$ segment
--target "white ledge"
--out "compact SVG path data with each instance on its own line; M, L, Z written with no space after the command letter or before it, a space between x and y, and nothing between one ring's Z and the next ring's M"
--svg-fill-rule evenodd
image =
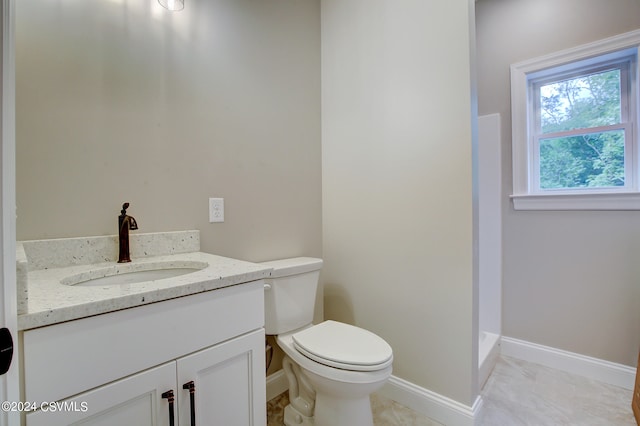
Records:
M604 211L605 210L615 211L632 210L640 210L640 193L636 192L627 192L623 193L600 193L578 194L535 194L511 195L515 210L547 210L551 211L582 210Z

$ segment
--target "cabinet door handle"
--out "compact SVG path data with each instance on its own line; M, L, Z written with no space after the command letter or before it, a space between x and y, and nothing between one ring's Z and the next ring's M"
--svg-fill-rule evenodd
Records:
M174 396L174 392L172 389L161 394L161 397L168 400L169 408L169 424L170 426L174 426L174 403L175 399Z
M183 389L187 389L189 390L190 398L190 424L191 426L195 426L196 425L195 416L195 385L194 381L190 381L184 384L183 385Z

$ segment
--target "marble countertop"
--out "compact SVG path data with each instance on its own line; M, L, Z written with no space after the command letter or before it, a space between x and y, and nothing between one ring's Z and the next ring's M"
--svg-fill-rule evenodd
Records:
M41 251L49 255L59 253L61 257L68 257L70 261L53 260L41 263L42 256L37 254L44 240L19 244L18 266L19 300L22 310L18 317L18 329L24 330L161 301L261 279L269 276L271 268L264 265L199 252L199 233L195 238L190 233L189 238L197 240L176 251L173 244L169 250L152 250L152 256L144 256L142 252L135 253L134 246L139 247L138 242L132 241L132 263L119 264L110 258L111 249L107 243L107 255L97 255L101 262L97 262L95 254L87 255L83 261L79 261L72 240L85 246L78 251L88 254L93 244L87 244L88 239L49 240L55 245ZM88 286L63 284L73 276L77 282L78 277L96 275L92 271L106 271L109 276L117 270L122 273L150 269L155 265L167 268L193 265L206 266L202 269L187 274L165 279L127 284ZM54 244L66 244L72 249L64 250ZM140 241L149 238L149 234L139 236ZM21 289L24 297L20 301ZM158 234L161 241L164 234Z

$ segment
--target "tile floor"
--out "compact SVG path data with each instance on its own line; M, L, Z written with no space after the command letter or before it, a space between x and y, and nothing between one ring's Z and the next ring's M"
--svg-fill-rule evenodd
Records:
M637 426L630 406L632 391L605 384L589 379L513 358L501 357L482 392L484 403L483 410L476 424L483 426ZM440 426L440 424L395 402L377 394L372 396L372 405L375 426ZM282 426L283 407L288 404L288 398L286 393L267 403L268 426Z
M636 426L631 407L632 391L609 385L590 379L513 358L501 357L488 380L482 392L484 406L478 423L483 426L503 425L514 426L561 426Z

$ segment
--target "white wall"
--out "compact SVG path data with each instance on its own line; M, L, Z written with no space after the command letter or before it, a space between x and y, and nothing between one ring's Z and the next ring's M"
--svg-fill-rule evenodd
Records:
M502 175L501 152L500 116L496 114L480 116L478 120L479 170L479 331L501 335L502 325L502 225L501 204L502 194L501 179Z
M640 28L640 2L632 0L478 0L477 7L478 88L480 114L501 113L502 119L503 150L502 154L503 182L502 204L503 224L503 335L627 365L635 365L640 344L640 285L640 212L538 212L514 211L508 196L512 193L510 88L509 71L510 64Z
M322 0L322 129L323 237L325 297L325 316L361 326L381 335L394 349L394 374L413 383L471 406L476 396L477 344L473 279L472 138L472 44L473 2L442 0L374 0Z
M131 202L129 213L136 218L141 232L200 229L203 251L256 261L302 255L321 256L320 40L320 5L318 0L187 0L184 10L172 14L159 6L156 0L33 0L17 2L17 177L18 239L116 234L121 202ZM225 223L208 223L208 197L225 197Z

